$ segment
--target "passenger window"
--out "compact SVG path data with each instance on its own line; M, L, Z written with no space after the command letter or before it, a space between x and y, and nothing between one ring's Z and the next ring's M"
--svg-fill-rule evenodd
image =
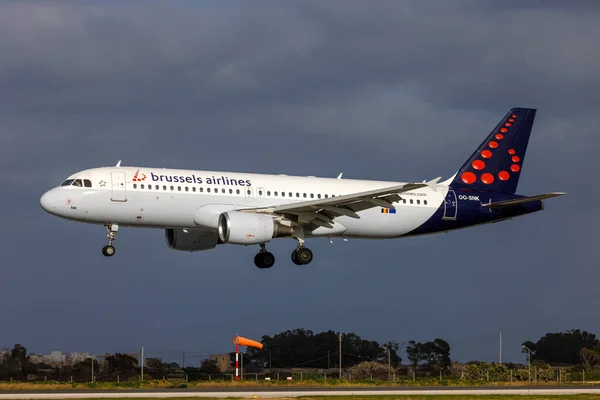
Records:
M223 187L222 192L224 195L226 192L226 191Z
M192 187L192 191L195 192L196 192L196 187Z
M251 195L252 191L249 189L248 191L247 189L247 194L250 195Z
M327 198L328 198L328 194L325 194L324 197Z
M84 182L84 186L87 187L92 187L92 184L90 180L89 179L85 179Z
M271 192L269 191L267 191L267 196L271 197L269 196L271 196Z
M424 205L427 205L427 200L424 200Z
M258 196L262 196L263 193L262 190L259 190L258 194L260 195Z
M289 194L289 197L292 197L293 196L292 192L287 193Z
M233 194L233 189L229 189L229 194Z
M170 186L170 190L173 191L174 190L174 186Z
M320 200L321 197L321 194L317 194L317 196Z
M403 203L406 204L406 199L403 199Z
M305 193L303 193L303 198L306 198L307 196L307 194Z
M210 193L211 192L211 188L207 188L207 192Z
M145 187L144 184L141 184L140 187L142 189L146 188Z
M410 199L410 204L413 204L413 199Z
M285 197L285 192L282 192L282 197Z
M314 194L311 193L310 196L312 198L314 198Z
M296 196L298 199L300 196L300 195L297 191Z
M420 200L418 198L417 203L418 204L420 204Z
M236 191L236 194L240 195L238 194L240 194L240 190L238 188Z
M133 188L136 189L137 188L137 184L133 184Z
M189 191L189 187L186 186L185 189L186 193L187 192Z

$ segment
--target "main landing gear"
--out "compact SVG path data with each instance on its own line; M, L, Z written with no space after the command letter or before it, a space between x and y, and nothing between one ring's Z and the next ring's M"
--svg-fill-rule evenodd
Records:
M296 249L292 252L291 257L292 261L297 265L306 265L310 263L313 259L313 255L312 251L304 246L304 238L299 236L295 238L298 240L298 245Z
M114 224L107 224L105 226L108 232L107 237L109 240L108 245L104 246L102 249L102 254L107 257L113 256L115 253L115 248L113 244L116 239L117 234L118 230L118 225Z
M260 244L260 252L256 254L255 259L254 257L254 262L257 267L261 269L266 269L270 268L274 265L275 259L274 255L266 250L265 244Z
M313 254L311 250L303 246L299 246L298 248L294 250L291 254L291 258L293 262L297 265L304 265L308 264L312 261L313 257Z
M298 247L292 252L291 257L292 261L297 265L306 265L310 263L313 259L313 254L311 250L305 247L303 241L299 241ZM257 253L254 259L254 262L257 267L261 269L266 269L270 268L274 265L275 261L274 255L266 250L265 244L261 244L259 253Z

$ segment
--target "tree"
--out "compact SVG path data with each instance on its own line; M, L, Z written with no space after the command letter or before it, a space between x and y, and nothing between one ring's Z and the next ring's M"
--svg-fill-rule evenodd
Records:
M11 376L24 376L31 373L35 373L37 370L35 365L31 363L30 359L27 355L27 351L25 347L20 344L15 344L13 348L8 355L5 355L4 360L5 367L11 372Z
M105 355L106 367L106 371L108 374L119 375L132 375L137 374L136 370L138 365L138 361L133 357L126 354L117 353L112 355Z
M410 340L406 349L407 357L413 367L416 368L419 363L423 360L422 349L422 344L418 343L413 340Z
M199 372L206 374L218 374L221 372L217 366L216 361L208 359L204 359L206 360L203 360Z
M301 329L295 329L282 332L272 337L263 335L261 343L265 346L262 350L249 348L244 358L245 363L251 362L256 365L262 367L269 367L269 357L271 357L271 365L275 368L304 367L321 368L334 368L338 366L339 361L339 333L330 330L316 334L309 330ZM342 334L342 361L345 368L352 366L364 361L387 360L386 352L377 342L363 339L355 333ZM396 351L391 353L395 360L400 361Z
M540 361L552 364L574 365L579 364L581 360L580 351L584 348L593 349L599 342L594 334L576 329L560 333L547 333L534 344L530 342L524 342L523 344L532 350L532 361Z
M450 345L444 340L437 337L434 341L422 343L412 340L406 348L407 356L412 366L416 368L421 362L425 362L430 367L444 368L449 366L451 362L450 357Z

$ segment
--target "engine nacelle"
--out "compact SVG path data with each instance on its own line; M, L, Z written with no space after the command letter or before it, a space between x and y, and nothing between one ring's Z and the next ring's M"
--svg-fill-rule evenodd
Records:
M189 252L208 250L216 247L219 242L219 238L217 232L202 230L187 229L187 233L182 229L165 229L165 237L168 247L175 250L186 251L191 251Z
M276 237L289 236L292 234L292 228L276 223L273 218L267 215L234 211L222 213L219 218L218 231L220 240L225 243L247 245L265 243Z

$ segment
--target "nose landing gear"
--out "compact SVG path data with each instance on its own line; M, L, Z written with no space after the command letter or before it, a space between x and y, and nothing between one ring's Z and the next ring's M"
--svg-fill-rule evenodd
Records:
M113 244L116 239L117 234L118 230L118 225L116 224L107 224L105 226L108 232L107 237L109 241L107 245L102 248L102 254L107 257L113 256L115 253L115 248Z

